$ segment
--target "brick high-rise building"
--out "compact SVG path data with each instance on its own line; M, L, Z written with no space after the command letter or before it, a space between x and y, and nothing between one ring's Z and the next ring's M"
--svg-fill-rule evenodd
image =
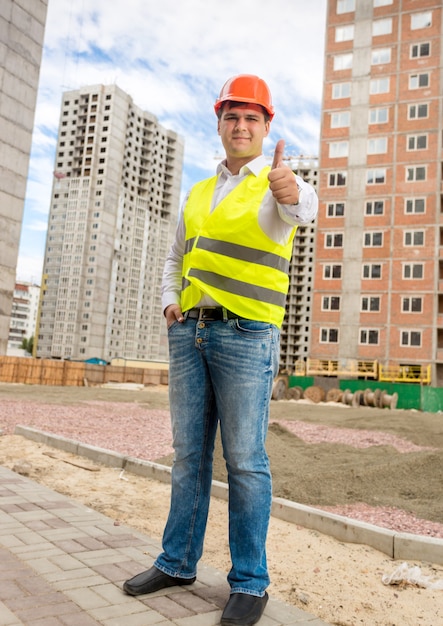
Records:
M314 258L316 225L315 223L304 226L299 226L293 243L293 251L289 269L289 288L286 303L286 312L281 331L280 354L280 371L290 374L297 370L297 362L305 360L309 353L310 325L312 302L312 280L314 272ZM286 157L286 164L297 174L316 188L318 180L318 157L305 155Z
M131 97L116 86L95 85L63 93L43 274L41 313L39 321L37 356L45 358L98 359L109 361L113 358L167 360L167 336L161 305L160 288L164 262L172 240L178 214L183 155L183 140L176 133L161 126L155 117L134 104Z
M442 178L443 156L443 5L439 0L328 0L319 184L320 209L318 219L310 352L310 357L318 359L337 359L344 367L352 361L373 360L388 366L431 366L433 385L443 384L443 199Z

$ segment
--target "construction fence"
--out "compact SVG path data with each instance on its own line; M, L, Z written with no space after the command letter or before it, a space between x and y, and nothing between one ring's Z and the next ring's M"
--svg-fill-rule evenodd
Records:
M97 365L89 363L65 360L61 361L49 359L40 359L21 357L14 357L0 356L0 383L14 383L59 386L98 386L110 383L132 383L145 386L152 385L168 385L168 369L155 364L146 363L146 367L117 366L113 365Z
M146 386L153 385L168 385L168 365L163 363L128 361L128 364L114 365L98 365L84 362L0 356L0 383L12 383L59 386L99 386L111 383L121 384L130 383ZM305 389L310 386L315 385L329 389L333 386L352 392L380 389L389 394L398 394L398 409L414 409L420 411L443 412L443 388L435 388L425 385L402 383L391 383L369 380L332 379L328 377L314 376L316 377L288 376L289 387L299 386Z

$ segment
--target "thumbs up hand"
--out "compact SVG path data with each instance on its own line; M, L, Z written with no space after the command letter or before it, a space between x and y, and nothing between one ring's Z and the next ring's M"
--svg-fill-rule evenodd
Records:
M283 162L284 148L285 142L281 138L276 145L271 170L268 175L269 185L271 191L276 201L282 204L297 204L299 200L299 192L294 173Z

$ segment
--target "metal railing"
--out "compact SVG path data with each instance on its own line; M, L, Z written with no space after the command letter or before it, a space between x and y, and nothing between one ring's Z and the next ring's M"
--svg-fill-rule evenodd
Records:
M431 365L424 366L422 365L394 366L387 366L379 365L379 380L387 382L405 382L412 383L431 384Z
M409 365L405 366L395 365L380 365L378 361L364 360L356 360L350 359L342 361L333 359L313 359L309 358L305 361L297 361L294 366L293 376L322 376L380 380L384 382L401 382L427 384L431 384L431 365Z
M306 366L306 375L335 376L344 376L356 378L368 378L377 379L378 373L378 361L354 360L347 360L344 362L337 360L307 359Z

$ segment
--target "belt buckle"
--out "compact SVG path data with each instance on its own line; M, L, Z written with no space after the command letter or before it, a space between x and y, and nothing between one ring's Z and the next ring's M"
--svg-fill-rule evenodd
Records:
M198 321L203 321L213 320L216 318L212 315L211 317L210 311L215 311L219 308L215 306L211 306L213 307L201 307L199 310L199 314Z

